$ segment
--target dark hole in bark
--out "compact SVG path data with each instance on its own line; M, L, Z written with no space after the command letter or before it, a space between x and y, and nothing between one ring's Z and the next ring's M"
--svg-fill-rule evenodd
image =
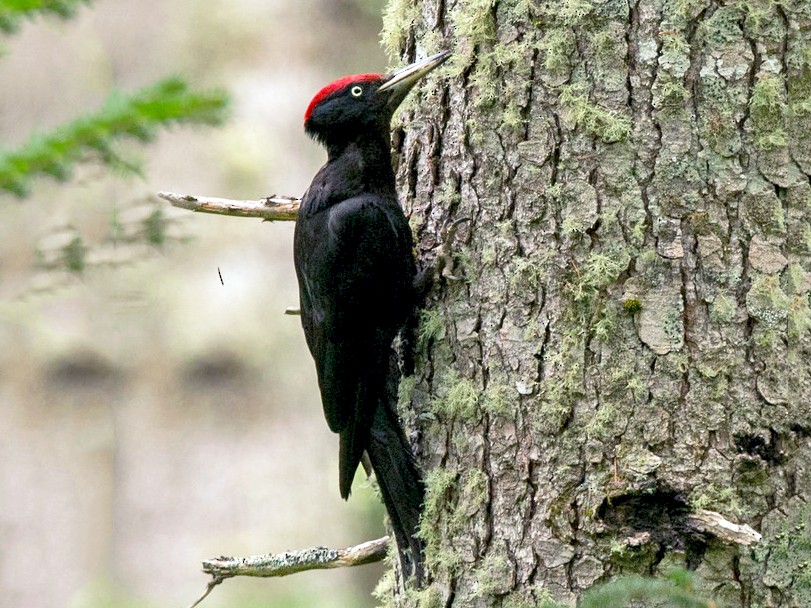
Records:
M796 434L801 438L811 437L811 423L807 423L803 424L799 423L792 423L789 427L790 431Z
M665 488L649 492L632 493L604 499L597 511L597 515L616 537L628 539L630 546L636 546L635 539L644 539L644 544L654 544L659 546L659 552L663 556L665 551L672 550L685 551L688 568L696 568L701 562L708 539L689 526L687 518L690 512L690 507L682 496L672 489Z
M615 530L631 534L639 532L649 532L654 539L665 530L684 529L686 517L690 510L688 505L682 497L674 491L668 490L658 490L651 492L627 494L612 498L605 498L598 510L597 515L606 525Z
M785 457L778 445L779 441L779 436L774 430L770 430L770 436L768 441L759 435L751 434L736 434L734 438L736 449L740 452L759 457L766 462L770 464L780 464L784 462Z

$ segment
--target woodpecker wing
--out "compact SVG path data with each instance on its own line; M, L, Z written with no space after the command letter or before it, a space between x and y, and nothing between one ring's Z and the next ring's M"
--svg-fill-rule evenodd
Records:
M376 408L384 395L392 342L413 306L412 285L414 266L410 229L398 202L392 197L365 193L301 217L297 223L296 250L296 268L299 275L302 321L309 348L315 360L325 416L331 429L340 434L340 483L342 496L347 497L358 462L369 441L369 430Z

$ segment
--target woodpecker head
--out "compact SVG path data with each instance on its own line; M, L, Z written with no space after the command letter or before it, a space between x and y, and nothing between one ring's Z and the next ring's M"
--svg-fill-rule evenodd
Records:
M308 106L304 118L305 131L315 139L328 146L332 144L357 138L362 133L388 133L390 121L394 112L418 80L443 63L450 56L447 50L412 64L390 75L374 74L362 74L347 76L332 82L317 93Z

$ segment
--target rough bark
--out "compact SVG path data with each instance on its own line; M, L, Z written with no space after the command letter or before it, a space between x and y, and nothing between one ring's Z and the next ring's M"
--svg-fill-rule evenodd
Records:
M542 4L526 0L396 0L389 7L383 41L407 59L449 47L456 53L449 68L406 107L395 135L399 180L422 259L439 257L451 222L464 217L452 246L455 277L435 284L421 322L416 376L401 386L401 406L428 478L429 494L423 529L434 583L419 595L395 595L396 605L534 606L545 598L572 601L590 586L622 573L658 573L680 564L698 571L705 589L730 607L811 606L811 5L805 0L638 0L551 0ZM702 508L760 530L762 541L747 547L688 530L685 520Z

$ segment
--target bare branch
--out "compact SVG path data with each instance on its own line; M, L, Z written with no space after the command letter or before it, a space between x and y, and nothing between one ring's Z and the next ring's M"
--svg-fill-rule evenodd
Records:
M249 217L258 218L268 221L295 221L300 203L300 198L274 195L260 200L236 200L208 197L203 197L166 192L159 192L158 196L170 202L173 206L197 212L240 217Z
M736 524L726 519L720 513L704 510L699 510L687 516L691 527L700 531L710 533L721 540L732 543L748 546L762 540L762 535L746 524Z
M283 576L314 569L327 569L362 565L382 560L386 554L389 538L387 536L344 549L331 549L319 547L281 553L244 557L221 557L203 562L203 571L215 577L226 578L236 576L271 577Z
M210 593L213 588L227 578L238 576L267 577L279 577L309 570L341 568L369 564L383 560L388 552L389 536L377 539L343 549L331 549L320 547L274 554L243 557L222 557L203 561L203 570L214 578L208 583L205 593L189 608L194 608Z

